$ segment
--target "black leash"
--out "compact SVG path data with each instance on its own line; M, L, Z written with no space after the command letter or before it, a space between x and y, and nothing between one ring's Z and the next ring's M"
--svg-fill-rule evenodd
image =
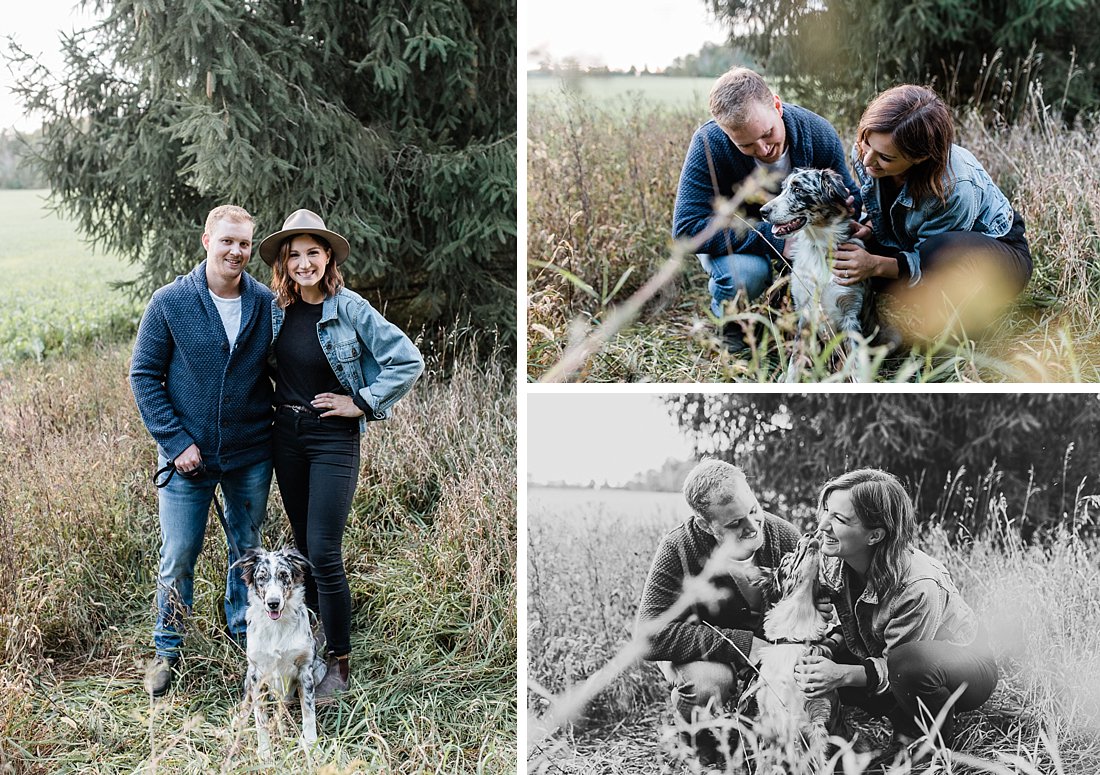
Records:
M195 480L207 475L205 464L201 463L197 469L187 472L178 471L173 461L168 461L167 465L157 471L153 477L154 486L159 489L166 487L177 472L186 479ZM227 539L235 555L239 559L242 555L230 529L217 493L217 483L211 498L212 499L215 510Z

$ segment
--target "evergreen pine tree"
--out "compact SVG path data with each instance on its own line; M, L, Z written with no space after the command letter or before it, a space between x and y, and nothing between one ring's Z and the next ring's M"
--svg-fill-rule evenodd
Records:
M142 264L139 292L144 293L192 267L202 255L199 237L207 211L222 202L242 205L255 216L257 240L280 227L285 216L303 206L314 210L352 243L352 255L343 267L349 285L384 305L388 316L402 324L444 323L471 318L475 327L496 327L504 337L514 337L516 259L516 20L513 0L353 0L346 2L230 0L113 0L102 23L64 40L67 66L64 73L50 74L16 50L23 71L18 88L27 107L45 116L38 161L62 210L75 216L85 237ZM255 257L249 268L263 278L267 268Z

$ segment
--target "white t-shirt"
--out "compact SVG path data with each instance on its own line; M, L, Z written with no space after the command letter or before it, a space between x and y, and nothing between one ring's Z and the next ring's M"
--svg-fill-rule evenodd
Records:
M779 159L773 163L765 163L757 159L753 159L756 165L764 169L775 176L775 180L779 182L775 184L778 188L779 183L786 179L793 169L789 148L788 146L784 151Z
M231 350L235 346L235 342L240 330L241 322L241 296L229 299L220 297L212 291L208 291L219 313Z

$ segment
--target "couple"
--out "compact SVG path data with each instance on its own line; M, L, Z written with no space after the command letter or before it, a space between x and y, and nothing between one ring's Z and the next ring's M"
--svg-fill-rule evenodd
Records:
M919 310L911 334L934 339L949 322L942 310L946 296L947 315L959 314L966 324L965 309L989 308L991 291L1005 302L1018 295L1031 277L1032 263L1023 220L972 153L954 143L954 124L946 105L930 88L905 84L884 91L869 104L859 123L850 158L859 183L850 175L839 135L827 120L799 106L781 102L757 72L736 67L719 78L709 95L712 119L695 131L680 176L673 218L673 236L688 239L706 230L714 218L714 196L729 197L759 167L771 172L778 186L795 168L831 168L841 175L851 195L855 213L866 210L865 223L853 223L853 235L866 243L866 248L844 242L835 250L834 281L843 286L871 280L871 286ZM748 231L720 230L698 248L700 261L708 272L712 306L725 345L733 354L747 350L739 323L722 324L726 305L740 293L750 300L761 296L773 281L773 259L784 252L787 243L772 234L771 225L763 222ZM988 292L979 304L968 304L979 286ZM747 213L758 218L760 204L755 204Z
M182 647L182 625L193 603L194 571L216 485L223 487L230 566L246 551L259 545L273 467L298 550L312 562L306 590L307 605L320 616L326 643L326 674L318 686L318 699L345 690L349 679L351 601L342 558L342 539L359 472L360 438L368 420L382 420L423 371L423 360L413 343L360 296L345 288L338 266L350 255L349 243L309 210L298 210L258 245L261 258L274 269L271 290L244 271L252 252L253 218L241 207L224 205L209 212L201 240L207 256L194 270L155 292L142 318L133 352L129 379L142 420L157 444L159 513L161 538L154 645L157 652L146 672L146 688L155 698L168 691ZM225 603L228 633L240 644L245 645L247 593L238 569L228 570Z
M913 503L895 476L877 469L858 469L826 482L819 498L819 526L822 543L822 579L830 599L819 601L819 608L837 611L840 627L796 667L796 679L807 697L818 697L837 689L842 704L859 706L871 714L892 718L896 745L905 745L920 737L954 691L965 682L968 686L947 716L940 733L949 746L954 738L954 711L976 709L990 697L998 678L997 665L979 630L976 616L960 595L944 566L914 546L916 530ZM712 581L724 595L715 606L694 605L649 638L645 659L656 661L672 685L673 708L685 722L735 705L766 642L760 636L765 611L760 589L750 582L765 568L776 568L784 554L793 551L800 535L790 523L763 511L740 468L710 458L698 464L686 478L682 492L694 515L663 538L648 575L637 615L640 627L661 618L683 593L686 579L697 576L720 543L729 560L729 572ZM705 764L722 765L716 737L706 731L695 736L698 754Z

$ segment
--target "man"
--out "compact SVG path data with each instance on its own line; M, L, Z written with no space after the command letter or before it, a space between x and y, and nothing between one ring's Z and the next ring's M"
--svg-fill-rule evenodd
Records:
M843 147L835 129L823 118L804 108L781 102L758 74L746 68L734 68L719 78L711 90L709 107L712 119L695 131L682 169L673 215L673 235L677 238L691 238L708 228L714 216L713 203L717 196L729 198L754 171L761 167L770 174L770 192L776 195L791 170L802 167L837 170L851 194L854 212L859 213L858 189L846 165ZM719 320L719 331L728 349L734 354L746 349L740 324L723 324L726 303L733 300L741 290L749 301L761 295L771 285L773 261L782 268L784 241L773 236L770 224L759 222L755 228L739 233L737 229L722 229L697 248L698 258L710 276L711 310ZM745 206L745 217L759 220L760 201Z
M147 668L146 687L155 698L169 689L182 644L182 623L192 606L195 562L201 548L215 486L221 483L228 526L228 565L258 543L271 481L270 429L272 420L272 387L266 368L267 349L271 341L271 291L244 272L251 253L254 223L249 213L240 207L225 205L210 211L201 240L207 256L194 270L156 291L141 320L132 358L130 382L141 417L157 445L160 482L168 481L158 492L161 541L154 640L156 655ZM227 629L233 638L244 644L247 594L238 570L228 570L225 602Z
M781 557L794 549L800 535L790 523L763 511L740 468L719 460L709 459L700 462L687 476L682 491L694 515L665 536L657 550L644 587L638 613L638 632L648 640L644 658L656 662L672 686L673 709L686 723L721 712L726 703L735 703L740 694L739 678L747 678L764 642L760 637L764 611L761 591L752 582L760 577L762 567L777 568ZM695 746L704 764L721 764L716 737L707 730L696 735ZM681 602L686 589L700 590L700 584L685 585L685 581L709 574L712 594Z

